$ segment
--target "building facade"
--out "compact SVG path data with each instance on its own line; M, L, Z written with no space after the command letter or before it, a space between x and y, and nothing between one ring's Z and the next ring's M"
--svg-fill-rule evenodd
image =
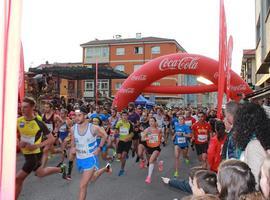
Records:
M255 6L256 38L256 74L261 75L259 79L257 80L256 85L256 86L263 87L270 85L270 75L269 71L270 65L270 16L270 0L256 0Z
M151 60L158 57L172 53L185 52L184 48L174 39L151 37L141 37L141 33L137 33L135 38L131 38L125 39L118 35L113 39L107 40L94 40L80 45L82 46L83 52L83 64L88 65L95 65L96 62L101 63L107 63L111 67L118 70L122 71L130 75L135 71L139 69L142 65ZM117 92L121 87L124 81L123 79L113 79L111 86L107 80L100 80L101 89L107 88L111 88L111 96L114 97ZM156 86L160 86L179 85L179 81L181 81L181 75L174 75L172 76L165 77L153 83ZM84 86L84 90L89 92L83 95L91 97L93 96L87 94L92 94L94 87L93 88L94 80L86 80ZM156 94L156 100L161 99L165 100L169 98L180 98L180 95ZM149 96L152 94L145 94L145 96Z

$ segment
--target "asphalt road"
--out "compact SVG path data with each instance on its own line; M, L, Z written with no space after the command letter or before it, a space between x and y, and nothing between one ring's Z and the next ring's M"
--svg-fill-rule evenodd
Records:
M100 177L96 182L89 185L87 199L92 200L167 200L180 199L188 194L172 188L162 183L161 176L171 177L173 174L173 167L174 163L173 156L173 145L171 144L163 148L162 149L160 159L164 161L164 168L163 172L158 172L156 166L152 177L152 183L148 186L144 181L147 175L147 169L140 169L138 165L133 158L130 157L127 161L126 168L126 174L121 177L117 176L120 166L120 162L113 162L112 165L113 171L112 175L105 174ZM22 200L76 200L78 192L79 186L80 175L75 166L72 175L73 181L67 181L62 179L60 174L56 174L42 178L35 177L33 173L28 177L24 183L24 186L19 199ZM187 166L183 161L181 166L179 178L188 178L188 174L189 168L198 164L195 153L190 150L191 163ZM55 166L59 160L59 156L56 155L48 161L48 166ZM17 155L17 170L23 165L24 159L22 155ZM105 164L102 160L99 165L104 166Z

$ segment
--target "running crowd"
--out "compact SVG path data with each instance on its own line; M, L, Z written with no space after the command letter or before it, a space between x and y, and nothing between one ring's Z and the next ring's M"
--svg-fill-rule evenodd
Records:
M76 166L81 174L78 199L82 200L86 199L88 185L99 178L104 173L112 174L111 162L120 162L118 176L126 175L125 166L129 156L135 157L139 168L149 168L145 180L145 184L150 184L155 165L161 172L163 168L163 162L160 158L161 151L172 141L174 145L174 171L172 178L162 177L162 182L191 195L183 199L220 199L224 200L245 199L270 199L270 121L263 106L258 104L247 102L238 103L233 101L227 103L224 110L223 120L217 119L215 109L186 107L169 109L158 106L147 108L136 106L133 102L129 103L128 108L119 113L116 108L108 106L92 105L82 102L65 105L65 100L56 106L54 102L46 102L41 110L37 110L36 102L31 97L26 97L21 104L17 121L18 139L18 148L25 157L23 168L16 173L16 200L19 196L24 181L33 170L36 176L42 177L61 172L63 179L71 181L74 162L76 162ZM190 150L196 150L200 166L191 168L188 180L178 178L181 167L180 156L187 166L190 162ZM53 154L60 154L59 164L55 167L48 167L47 162ZM99 156L108 163L102 167L99 166Z

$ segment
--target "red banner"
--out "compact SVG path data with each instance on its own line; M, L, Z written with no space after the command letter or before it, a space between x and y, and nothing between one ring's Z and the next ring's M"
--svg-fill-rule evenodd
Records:
M217 117L220 118L221 118L222 112L222 106L224 93L225 85L225 75L226 69L227 45L227 36L226 17L224 5L224 0L220 0L220 12L219 31L219 68L218 87L218 98Z
M227 69L226 73L227 77L226 89L227 103L230 99L230 87L231 83L230 85L231 79L231 68L232 60L233 44L233 38L231 35L229 38L227 50L227 62L226 60L227 65Z
M19 99L21 103L23 99L25 94L25 88L24 73L24 56L22 42L21 45L20 60L19 80Z

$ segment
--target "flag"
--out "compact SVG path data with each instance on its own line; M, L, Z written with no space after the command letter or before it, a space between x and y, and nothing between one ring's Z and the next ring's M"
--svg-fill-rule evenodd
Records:
M227 74L226 90L227 102L229 101L230 91L230 86L231 70L232 59L233 45L233 38L231 35L229 38L227 50L227 62L226 60L227 69L226 76Z
M225 87L225 80L226 64L226 60L227 50L226 52L227 44L227 36L226 17L224 5L224 0L220 0L220 10L219 29L219 69L218 74L219 72L218 83L218 98L217 117L221 119L222 109L223 98Z
M0 2L0 67L0 118L0 200L6 200L15 199L14 190L15 192L15 182L16 160L16 130L18 97L18 84L20 64L20 33L21 19L22 1L12 0L4 0Z
M24 75L24 60L23 47L21 42L20 60L20 64L19 79L19 87L18 85L19 91L19 97L21 103L23 99L25 94L25 90Z

